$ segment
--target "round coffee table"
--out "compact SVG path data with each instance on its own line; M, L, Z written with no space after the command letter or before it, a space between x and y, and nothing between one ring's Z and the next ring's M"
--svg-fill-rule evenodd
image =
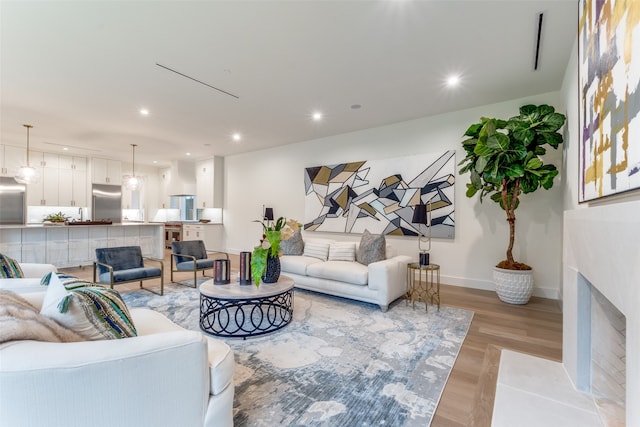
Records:
M240 285L236 283L216 286L212 280L205 281L200 287L200 327L203 331L216 336L245 338L270 333L282 328L291 322L293 313L293 293L294 283L293 279L281 275L278 281L272 284L261 283L259 287L253 285Z

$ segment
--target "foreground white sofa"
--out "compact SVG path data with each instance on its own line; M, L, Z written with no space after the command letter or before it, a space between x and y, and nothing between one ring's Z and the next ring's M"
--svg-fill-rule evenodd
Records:
M387 259L372 263L367 266L354 261L323 261L317 258L301 255L284 255L280 257L281 263L281 272L295 280L295 287L379 305L382 311L386 311L390 303L406 294L407 264L412 261L410 257L402 255L395 255L393 250L387 245L386 255ZM326 239L305 239L305 243L310 242L333 242ZM358 242L354 242L357 250Z
M24 275L24 278L0 278L0 289L6 289L18 293L36 292L46 290L46 288L40 284L41 277L50 272L56 272L57 270L53 264L35 263L19 263L21 269Z
M147 309L134 308L130 311L139 336L131 338L67 343L54 343L34 341L13 341L0 345L0 425L15 427L103 427L121 426L150 427L225 427L233 425L233 381L234 361L232 351L224 342L206 337L198 332L185 330L157 312ZM41 306L45 292L20 295L37 307Z

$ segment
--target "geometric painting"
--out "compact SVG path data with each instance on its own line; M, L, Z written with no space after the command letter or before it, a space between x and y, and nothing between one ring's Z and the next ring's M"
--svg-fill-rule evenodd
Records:
M640 1L608 0L580 0L579 42L580 135L579 144L579 201L582 202L634 189L640 187Z
M354 233L363 233L365 229L374 234L383 234L403 236L418 236L418 224L412 223L414 206L423 203L431 208L431 236L441 238L454 238L454 194L455 172L455 149L439 155L419 155L381 160L352 162L332 165L305 168L305 205L304 230L311 231ZM425 234L426 228L422 225L421 233Z

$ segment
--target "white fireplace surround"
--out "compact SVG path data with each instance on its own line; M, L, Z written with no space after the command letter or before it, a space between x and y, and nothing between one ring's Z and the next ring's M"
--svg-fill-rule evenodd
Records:
M579 273L583 276L622 313L626 316L627 325L626 338L626 424L630 426L640 426L640 406L633 402L640 402L640 201L566 211L564 215L563 247L563 364L576 389L581 384L580 369L587 356L579 348L579 335L583 329L578 323L578 289Z

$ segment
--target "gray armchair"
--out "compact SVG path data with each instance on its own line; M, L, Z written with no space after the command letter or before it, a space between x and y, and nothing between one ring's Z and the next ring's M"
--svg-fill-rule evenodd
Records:
M209 254L223 254L229 261L229 256L226 252L212 251L207 251L203 240L189 240L187 241L177 241L171 243L171 282L174 282L174 272L193 272L193 287L197 288L197 272L201 270L204 277L205 275L205 270L214 269L214 259L209 258Z
M159 294L156 292L142 286L142 281L160 278L160 291L159 295L163 295L164 289L164 264L162 260L151 258L143 257L140 246L127 246L124 247L96 248L96 260L93 265L93 282L98 283L109 284L112 289L116 283L118 284L140 281L140 288ZM145 267L145 260L159 263L159 267Z

